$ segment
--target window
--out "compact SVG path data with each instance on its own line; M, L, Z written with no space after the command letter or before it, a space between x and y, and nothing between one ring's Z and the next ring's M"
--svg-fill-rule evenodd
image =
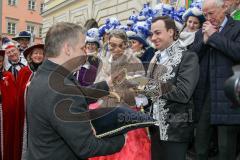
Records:
M34 29L35 27L31 25L27 25L27 31L31 33L32 35L34 33Z
M31 10L35 10L36 5L35 0L29 0L28 3L28 9Z
M8 0L8 5L10 5L15 6L16 4L16 0Z
M44 6L43 2L40 6L40 13L43 13L44 9Z
M7 25L7 33L10 34L15 35L16 33L16 23L12 22L8 22Z
M42 38L42 27L39 27L39 37Z

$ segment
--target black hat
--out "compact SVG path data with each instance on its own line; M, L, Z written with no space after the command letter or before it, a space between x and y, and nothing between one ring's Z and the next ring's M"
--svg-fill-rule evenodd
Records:
M16 41L17 41L21 38L26 38L30 40L31 38L31 33L30 33L26 31L20 31L22 32L18 32L20 33L18 34L13 38L12 39Z

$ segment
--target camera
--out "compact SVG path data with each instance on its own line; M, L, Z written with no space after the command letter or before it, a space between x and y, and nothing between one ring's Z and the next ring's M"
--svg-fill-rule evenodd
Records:
M240 65L236 65L238 66L234 66L233 69L234 75L230 77L230 78L225 81L225 82L224 88L225 94L231 101L234 105L240 106Z

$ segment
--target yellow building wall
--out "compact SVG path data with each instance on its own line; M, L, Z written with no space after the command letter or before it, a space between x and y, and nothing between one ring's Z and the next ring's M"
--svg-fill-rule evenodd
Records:
M97 21L100 26L105 22L106 18L112 17L116 17L120 20L122 24L126 24L126 22L130 15L132 15L133 11L139 12L142 8L144 3L150 2L152 6L156 5L157 0L49 0L45 5L46 10L43 14L43 36L51 26L56 23L64 21L71 22L82 25L83 26L86 21L93 18Z
M47 5L47 8L50 9L64 2L65 1L67 0L50 0Z

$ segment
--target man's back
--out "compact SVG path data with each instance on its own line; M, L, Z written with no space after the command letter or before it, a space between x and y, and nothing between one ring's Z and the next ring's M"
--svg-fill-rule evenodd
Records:
M49 86L49 77L58 66L53 62L46 60L39 69L39 70L34 77L28 89L27 96L27 108L28 136L28 150L27 157L29 160L33 160L37 159L44 160L48 159L51 160L59 159L64 160L73 160L82 159L94 156L101 155L110 154L120 150L124 143L124 137L120 136L109 139L97 139L93 134L89 121L82 122L64 121L60 119L56 116L55 111L56 104L57 104L65 99L71 99L72 101L71 111L78 112L85 112L87 104L85 98L75 95L60 94ZM68 79L68 84L75 85L72 81ZM56 76L64 77L59 71ZM64 87L60 89L64 91Z

